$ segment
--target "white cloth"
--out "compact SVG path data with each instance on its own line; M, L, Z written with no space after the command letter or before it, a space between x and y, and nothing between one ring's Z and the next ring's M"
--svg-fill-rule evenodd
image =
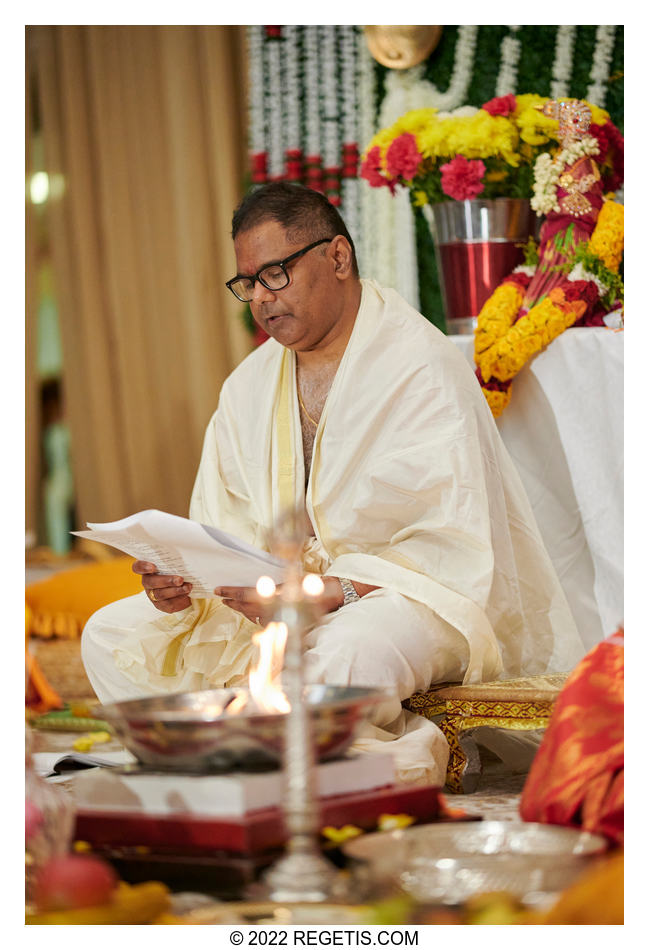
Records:
M440 757L441 734L431 722L401 712L398 701L435 681L464 677L464 682L571 669L584 652L566 601L541 540L528 501L473 373L458 348L395 293L363 280L362 299L353 332L334 379L316 434L307 496L295 382L295 354L270 340L249 356L224 383L217 411L208 427L189 516L220 527L262 548L275 521L288 506L306 507L316 536L305 556L306 568L384 588L320 622L305 657L308 678L339 682L391 685L398 698L375 724L398 739L391 744L403 778L439 779L446 764ZM234 685L245 677L251 657L251 624L216 600L200 601L174 617L135 615L114 650L115 663L140 691ZM110 624L106 611L90 620L85 656L90 665L91 645ZM173 640L181 644L176 675L161 677L161 660ZM153 609L139 596L143 612Z
M624 620L624 535L623 526L624 478L624 333L597 327L580 327L566 330L520 372L514 381L511 402L496 422L503 441L519 472L544 541L554 565L586 648L590 649L616 629ZM473 336L450 337L473 366Z

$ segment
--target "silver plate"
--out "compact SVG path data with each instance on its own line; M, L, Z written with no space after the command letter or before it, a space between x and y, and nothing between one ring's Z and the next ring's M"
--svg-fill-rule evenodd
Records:
M343 850L348 857L367 863L375 880L394 883L423 903L460 904L473 894L498 890L506 891L528 903L540 902L571 884L593 858L607 850L606 838L576 829L534 823L486 821L430 825L362 836L344 845Z
M226 708L242 693L249 699L249 690L242 688L197 691L150 697L100 706L93 714L106 721L116 736L142 764L160 770L200 772L248 768L274 768L281 763L286 714L261 712L251 701L237 715L229 715ZM344 753L353 740L357 728L369 709L386 698L385 693L372 688L313 685L305 688L304 696L309 708L316 751L320 760L334 758Z

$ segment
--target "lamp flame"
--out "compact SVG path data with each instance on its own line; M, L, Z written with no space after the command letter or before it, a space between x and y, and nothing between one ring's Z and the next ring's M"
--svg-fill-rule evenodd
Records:
M261 709L267 712L277 712L286 713L290 711L290 705L280 686L273 684L272 680L282 670L284 654L288 632L287 626L283 623L272 622L261 632L253 635L253 641L259 648L259 659L256 667L251 670L249 677L249 684L251 697Z
M268 713L290 713L290 704L280 686L272 682L282 669L285 648L288 634L288 629L285 623L271 622L264 630L253 635L252 640L259 650L258 662L251 670L249 676L249 695L243 693L238 696L226 707L227 715L235 715L241 712L249 702L262 711Z

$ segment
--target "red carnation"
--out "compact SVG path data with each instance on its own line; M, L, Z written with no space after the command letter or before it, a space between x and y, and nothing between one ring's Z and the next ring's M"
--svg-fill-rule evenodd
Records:
M467 160L463 155L458 155L452 160L441 167L441 186L444 193L456 200L468 200L474 198L484 190L482 179L486 170L483 162L479 160Z
M417 147L415 137L410 133L404 133L392 141L386 153L386 165L388 173L395 178L401 177L406 180L411 180L417 172L422 156Z
M368 153L361 166L361 177L365 178L372 187L380 187L390 184L381 171L380 146L374 146Z
M492 98L481 107L492 116L507 116L516 110L517 104L514 94L508 94L504 96Z

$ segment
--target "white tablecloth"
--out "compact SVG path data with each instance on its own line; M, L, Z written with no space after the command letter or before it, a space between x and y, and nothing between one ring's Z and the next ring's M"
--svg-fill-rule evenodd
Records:
M574 328L565 332L528 364L514 380L511 402L496 423L524 483L543 537L562 584L587 649L614 632L623 620L623 333L607 328ZM450 337L473 364L473 335Z

